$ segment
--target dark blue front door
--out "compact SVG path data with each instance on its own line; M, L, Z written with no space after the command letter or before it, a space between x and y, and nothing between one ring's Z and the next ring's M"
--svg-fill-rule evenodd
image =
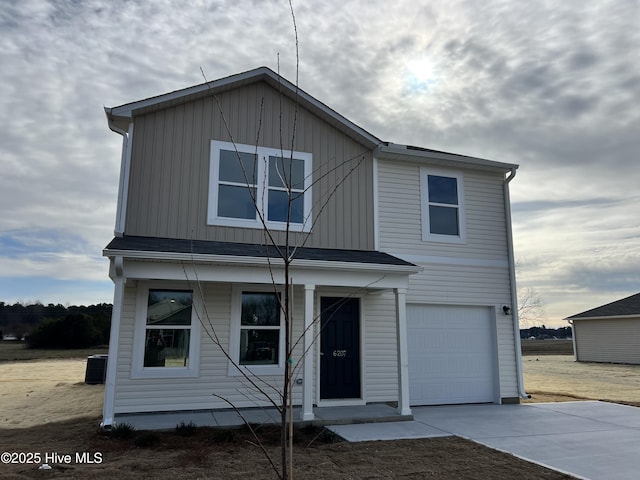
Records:
M320 347L321 351L320 364L320 399L361 398L360 371L360 303L359 298L321 297L321 324Z

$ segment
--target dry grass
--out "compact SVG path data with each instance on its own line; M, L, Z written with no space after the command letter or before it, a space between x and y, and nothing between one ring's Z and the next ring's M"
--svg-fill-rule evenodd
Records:
M521 342L522 354L526 356L529 355L573 355L573 340L550 340L522 340Z
M0 451L49 453L72 456L71 464L55 464L50 471L38 471L39 464L0 465L0 478L13 480L50 478L55 479L197 479L206 478L262 480L276 478L262 453L242 431L223 432L202 427L191 437L180 436L173 432L136 432L134 438L118 439L99 431L103 386L83 385L86 356L100 351L80 351L72 358L74 351L54 351L58 359L51 359L52 351L28 351L29 361L6 361L19 354L14 347L0 346L0 389ZM568 479L572 477L529 463L507 454L455 437L413 440L352 443L323 443L320 437L307 446L316 432L306 432L299 441L294 455L296 478L333 479L488 479L503 480L516 478L524 480L545 479L553 480ZM75 453L88 452L91 459L100 452L102 460L99 464L80 464L75 462ZM276 436L273 432L263 435L274 458L279 458ZM33 359L39 355L43 360Z

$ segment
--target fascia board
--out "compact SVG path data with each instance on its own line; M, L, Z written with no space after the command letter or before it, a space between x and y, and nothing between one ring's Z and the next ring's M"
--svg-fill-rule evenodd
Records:
M135 115L179 104L206 96L212 91L216 93L259 81L265 81L276 89L282 88L283 94L293 99L298 98L301 104L323 119L348 135L372 149L376 148L382 142L376 137L344 117L323 103L313 97L283 77L279 76L268 67L259 67L259 68L220 79L157 96L111 108L105 108L107 115L116 118L131 118Z
M567 317L562 320L569 321L593 320L607 320L630 319L636 319L640 320L640 313L636 314L626 315L606 316L602 316L580 317Z
M272 265L270 269L260 265L242 265L190 263L147 261L140 259L124 259L123 277L127 280L163 280L197 282L249 283L262 284L281 284L284 273L284 269L280 266ZM380 290L396 288L408 289L408 274L399 272L381 272L360 270L344 271L337 275L335 269L320 269L306 268L299 265L291 266L289 273L295 285L311 284L321 286L360 288L371 290Z
M103 255L109 257L122 257L126 259L190 262L237 266L283 267L283 259L262 257L250 257L226 255L195 254L187 253L165 252L132 251L126 250L110 250L104 249ZM349 262L326 261L299 259L294 259L291 264L292 268L300 268L316 270L343 271L357 271L387 273L409 275L423 271L422 267L411 265L401 265Z
M449 166L453 163L458 164L466 168L480 170L495 170L506 173L518 168L517 164L504 163L475 157L471 157L450 153L417 149L408 149L405 145L390 144L388 145L380 145L375 153L376 157L381 159L400 160L408 160L434 164L438 165Z

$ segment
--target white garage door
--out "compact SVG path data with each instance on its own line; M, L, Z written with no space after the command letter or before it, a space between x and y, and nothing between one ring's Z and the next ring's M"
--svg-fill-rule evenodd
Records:
M489 307L407 305L407 312L410 396L411 405L430 405L491 402L495 401L495 343Z

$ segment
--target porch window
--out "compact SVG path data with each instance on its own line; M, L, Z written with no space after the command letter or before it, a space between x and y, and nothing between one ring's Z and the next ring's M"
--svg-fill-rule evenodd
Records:
M199 353L200 331L196 311L201 303L194 295L193 291L180 288L180 284L167 284L163 282L141 282L138 287L132 369L132 378L196 377L199 373Z
M290 229L294 231L309 231L311 223L311 185L312 157L310 153L285 151L278 149L212 141L211 146L208 224L252 228L263 228L260 218L264 219L268 227L277 230L285 229L290 204Z
M280 298L279 294L268 292L242 292L240 332L239 365L278 365L280 358L280 349L281 319Z
M148 296L145 338L144 367L187 367L189 363L189 350L192 316L193 295L191 291L169 290L150 290Z
M465 241L463 193L463 176L461 172L434 170L422 168L421 175L422 216L423 220L422 231L423 240L430 241L460 243Z

